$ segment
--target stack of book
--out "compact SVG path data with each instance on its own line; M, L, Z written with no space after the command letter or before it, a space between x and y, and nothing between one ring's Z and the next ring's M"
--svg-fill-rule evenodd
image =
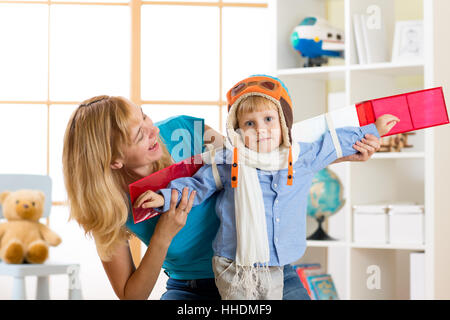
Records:
M312 300L337 300L339 299L334 283L330 274L326 274L319 263L314 263L310 264L301 264L293 265L303 285L308 292L309 295Z

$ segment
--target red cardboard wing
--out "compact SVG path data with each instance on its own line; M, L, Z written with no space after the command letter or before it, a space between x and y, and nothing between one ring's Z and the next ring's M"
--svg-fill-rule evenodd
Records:
M201 155L196 155L156 172L129 185L129 190L132 205L138 197L144 192L149 190L156 191L165 187L173 180L178 178L191 176L194 175L203 164ZM132 208L133 218L135 224L158 215L160 213L151 208Z
M400 122L394 126L394 127L386 136L417 130L450 123L443 94L442 87L427 89L393 96L370 100L356 104L356 107L360 126L364 126L374 122L380 116L386 114L391 114L399 118Z

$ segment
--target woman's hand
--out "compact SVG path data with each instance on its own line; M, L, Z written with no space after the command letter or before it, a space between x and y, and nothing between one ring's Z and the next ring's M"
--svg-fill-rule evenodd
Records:
M196 192L193 191L188 200L188 189L184 188L182 195L182 199L177 208L178 193L176 190L172 190L170 209L161 215L158 221L146 251L137 269L134 265L129 247L125 245L118 246L115 253L110 261L102 261L105 270L115 292L120 299L147 299L152 291L160 273L162 265L166 257L168 248L173 238L180 229L185 225L187 216L192 207Z
M371 134L366 134L365 137L361 141L357 141L352 147L359 152L345 157L343 157L338 159L332 163L337 163L345 161L366 161L370 159L374 153L380 149L381 145L381 139L379 139L375 136Z
M154 235L153 237L157 236L156 237L164 241L166 245L170 245L172 239L184 226L186 222L187 216L191 209L195 198L196 192L194 189L191 193L188 199L188 188L184 188L182 192L181 202L177 205L178 195L178 191L174 189L172 191L170 205L170 209L162 214L161 214L158 222L155 228Z

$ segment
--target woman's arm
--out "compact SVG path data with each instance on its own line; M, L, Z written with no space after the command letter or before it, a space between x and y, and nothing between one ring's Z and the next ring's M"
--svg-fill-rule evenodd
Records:
M167 253L168 244L153 237L152 238L139 267L136 269L133 262L129 246L125 244L119 247L110 261L102 261L103 266L114 291L119 299L139 299L143 300L147 299L152 291L160 273L161 267Z
M152 291L157 280L169 246L173 238L181 229L186 224L187 215L191 209L194 201L195 193L188 198L188 189L182 191L183 192L180 204L176 206L178 195L176 191L172 192L171 204L170 209L162 214L156 226L152 237L142 260L138 268L136 268L133 262L129 246L125 244L117 248L115 253L110 261L102 261L103 266L106 273L116 295L121 299L147 299Z

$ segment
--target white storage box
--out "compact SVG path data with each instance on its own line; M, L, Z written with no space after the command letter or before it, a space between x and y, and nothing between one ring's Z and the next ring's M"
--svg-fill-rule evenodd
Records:
M388 242L388 226L387 205L355 205L353 208L353 241L363 243L382 243L384 244Z
M425 231L424 224L424 207L421 205L389 205L388 211L389 221L389 235L390 243L395 244L423 244L424 242Z

